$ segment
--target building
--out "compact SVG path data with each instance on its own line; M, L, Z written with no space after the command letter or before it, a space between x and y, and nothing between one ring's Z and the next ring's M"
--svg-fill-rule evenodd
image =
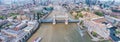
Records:
M26 41L30 36L30 34L31 36L33 32L38 28L39 24L36 20L32 20L34 21L28 21L28 23L22 23L15 26L17 27L13 28L10 28L2 29L0 33L0 42L26 42ZM17 32L16 30L12 30L14 29L17 28ZM12 25L11 24L11 26L12 26ZM29 26L26 26L27 25ZM24 27L25 26L27 27ZM21 29L22 28L24 29Z
M31 0L3 0L0 2L6 5L14 5L19 6L24 5L29 3L33 3L33 1Z
M88 28L88 33L89 33L94 40L95 38L99 39L101 38L95 37L92 35L91 35L93 31L94 32L97 33L99 37L104 38L104 40L108 40L109 39L110 31L106 28L111 27L112 27L112 25L108 23L106 23L107 21L105 18L101 17L99 18L95 18L90 21L84 21L84 26Z
M0 42L9 42L9 41L11 37L6 35L4 35L0 33Z
M105 15L105 19L110 22L113 26L120 26L118 25L120 21L120 19L119 19L112 17L108 16L110 15Z
M24 36L27 35L24 31L20 30L19 31L15 31L11 29L5 29L1 30L2 35L3 34L6 34L8 36L13 37L8 39L11 39L10 42L17 42L21 40L25 40Z
M89 6L91 6L91 1L90 0L86 0L86 4Z
M2 4L2 0L0 0L0 6Z
M16 28L13 29L17 31L20 30L21 30L27 26L27 23L22 23L18 25L17 24Z
M8 23L10 21L6 20L1 20L0 22L0 26L1 26Z

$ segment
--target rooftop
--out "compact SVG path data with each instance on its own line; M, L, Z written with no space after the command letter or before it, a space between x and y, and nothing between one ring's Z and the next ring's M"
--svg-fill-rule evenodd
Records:
M29 26L23 29L23 30L27 32L31 31L33 28L33 26Z
M93 21L97 23L101 23L106 22L108 21L103 17L102 18L94 19Z

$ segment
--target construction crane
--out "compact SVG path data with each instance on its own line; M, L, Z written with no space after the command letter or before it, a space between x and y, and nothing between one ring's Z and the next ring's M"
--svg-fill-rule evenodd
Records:
M34 0L32 0L34 5L36 5L36 1Z
M115 2L115 0L113 0L111 3L112 6Z

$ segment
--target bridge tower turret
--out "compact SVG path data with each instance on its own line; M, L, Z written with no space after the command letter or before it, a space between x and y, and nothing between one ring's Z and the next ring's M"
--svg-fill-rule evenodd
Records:
M56 24L55 15L53 17L53 24Z
M66 13L65 24L68 24L68 15Z

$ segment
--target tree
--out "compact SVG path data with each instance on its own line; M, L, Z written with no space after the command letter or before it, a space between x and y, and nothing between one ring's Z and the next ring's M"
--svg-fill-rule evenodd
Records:
M78 17L84 18L83 17L82 13L78 13Z
M83 25L83 21L80 21L80 25Z
M90 9L88 8L83 8L80 10L85 11L90 11Z
M92 35L95 37L97 37L97 33L96 32L92 32Z
M20 13L10 13L9 16L15 16L19 14Z
M70 11L70 14L74 13L72 12L74 11Z
M97 12L99 11L95 12L96 15L100 16L104 16L105 15L101 12Z
M117 34L119 34L120 32L117 28L115 32Z
M0 16L0 19L4 19L6 17L4 16Z

